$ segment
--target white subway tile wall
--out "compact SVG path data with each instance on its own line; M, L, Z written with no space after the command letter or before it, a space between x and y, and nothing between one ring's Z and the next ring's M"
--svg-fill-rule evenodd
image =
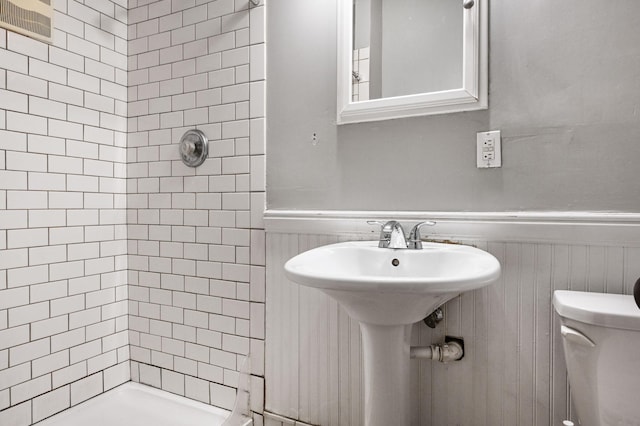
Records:
M252 408L257 422L263 409L265 310L265 236L262 218L265 197L264 102L265 83L264 6L255 7L247 0L172 0L152 1L129 1L128 86L129 100L127 162L127 198L130 337L133 380L228 409L233 408L240 369L246 353L252 355ZM178 141L189 128L199 128L209 139L209 158L198 168L187 167L179 160Z
M73 0L55 1L55 33L52 46L0 29L0 230L0 424L15 426L32 424L130 379L127 306L126 179L127 73L127 5L125 0L80 3Z
M255 7L246 0L55 0L54 34L52 46L0 29L0 425L30 425L131 379L226 408L232 408L242 359L250 351L252 355L252 407L256 424L262 424L264 367L265 238L262 216L265 201L264 164L264 6ZM196 170L180 163L176 143L187 128L200 128L211 140L209 159Z

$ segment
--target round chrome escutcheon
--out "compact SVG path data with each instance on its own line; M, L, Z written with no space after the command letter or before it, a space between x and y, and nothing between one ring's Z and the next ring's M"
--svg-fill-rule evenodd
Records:
M208 139L204 133L196 129L192 129L187 131L181 138L179 148L182 161L189 167L196 167L202 164L208 156Z

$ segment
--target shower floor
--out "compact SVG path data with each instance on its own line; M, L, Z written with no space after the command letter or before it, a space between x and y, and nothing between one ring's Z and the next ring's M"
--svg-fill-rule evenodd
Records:
M209 405L133 382L128 382L105 393L40 422L37 426L190 426L221 426L230 412Z

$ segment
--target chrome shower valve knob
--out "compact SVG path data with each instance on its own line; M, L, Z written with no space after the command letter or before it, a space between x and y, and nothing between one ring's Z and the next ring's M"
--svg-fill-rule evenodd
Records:
M194 142L190 141L185 141L187 142L182 143L180 147L183 156L189 156L195 153L196 151L196 146Z
M192 167L196 167L202 164L208 156L208 140L205 134L198 130L194 129L186 132L181 139L179 149L181 158L185 165Z

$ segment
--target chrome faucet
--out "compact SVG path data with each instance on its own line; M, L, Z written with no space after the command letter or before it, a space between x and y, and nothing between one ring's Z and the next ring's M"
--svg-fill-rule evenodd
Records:
M406 248L407 244L403 227L399 222L393 220L389 221L382 226L380 237L379 246L381 248Z
M385 223L377 221L368 221L367 224L376 224L381 226L381 230L378 248L405 249L422 249L420 230L421 226L431 226L435 225L435 221L428 221L422 222L414 226L410 233L409 240L406 239L403 227L398 221L392 220Z

